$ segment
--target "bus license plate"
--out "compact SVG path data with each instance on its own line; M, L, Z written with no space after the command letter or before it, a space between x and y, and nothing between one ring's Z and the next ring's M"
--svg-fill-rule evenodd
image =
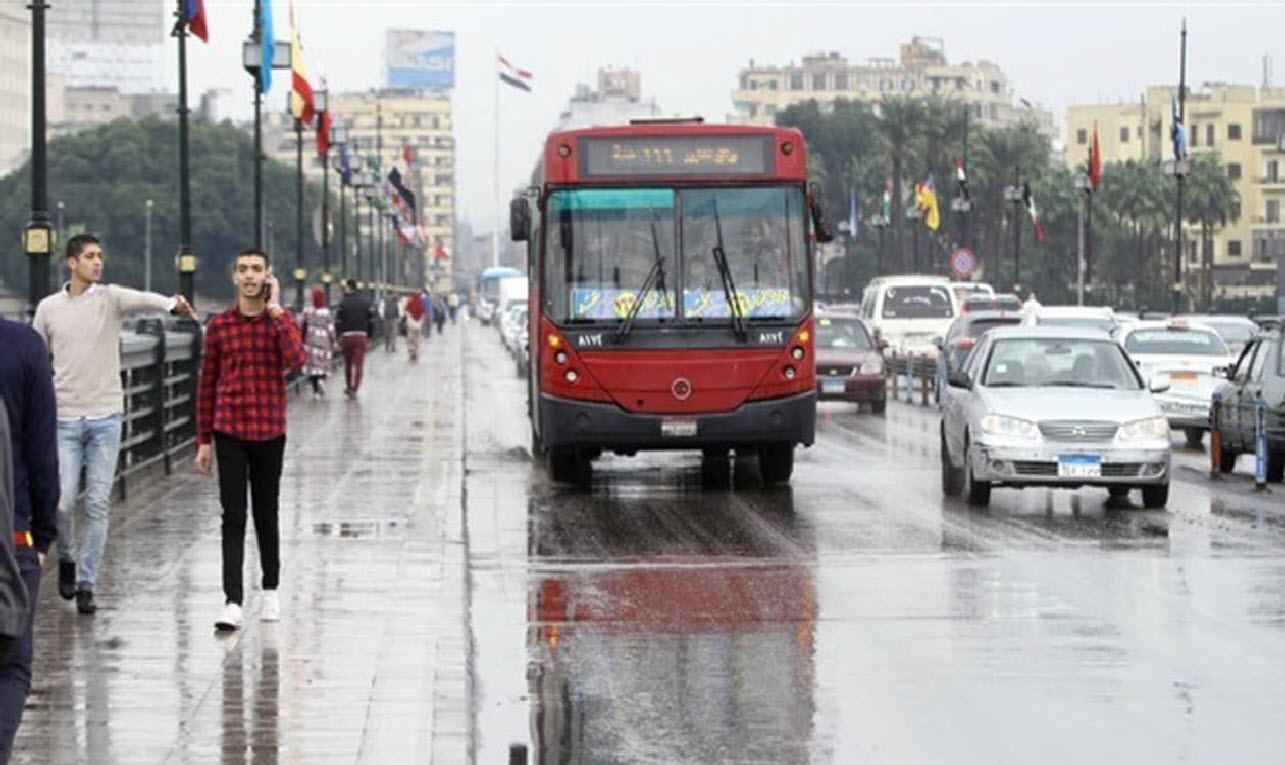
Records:
M1101 458L1097 455L1077 454L1079 455L1060 455L1058 462L1058 477L1079 478L1094 478L1101 477Z
M692 437L698 434L697 420L684 418L668 418L662 420L661 427L662 435L666 437Z

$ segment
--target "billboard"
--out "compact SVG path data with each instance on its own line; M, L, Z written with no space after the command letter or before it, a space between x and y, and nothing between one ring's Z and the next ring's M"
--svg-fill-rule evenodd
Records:
M454 84L454 57L455 41L453 32L424 30L391 30L387 31L386 63L388 88L419 88L452 89Z

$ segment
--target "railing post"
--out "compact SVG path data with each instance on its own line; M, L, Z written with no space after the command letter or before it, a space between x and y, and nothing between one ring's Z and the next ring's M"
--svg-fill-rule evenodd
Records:
M921 406L928 406L929 400L930 382L935 383L936 375L934 366L934 372L931 378L927 375L927 370L921 373L920 378ZM925 364L927 364L927 360L925 357Z
M1254 404L1255 440L1255 491L1266 491L1268 453L1265 429L1265 403L1260 392L1256 397Z
M1216 481L1221 479L1222 443L1220 428L1220 410L1222 402L1221 392L1217 390L1213 392L1210 412L1210 479Z
M913 388L914 374L914 362L915 358L913 353L907 353L906 358L906 402L912 404L914 392Z

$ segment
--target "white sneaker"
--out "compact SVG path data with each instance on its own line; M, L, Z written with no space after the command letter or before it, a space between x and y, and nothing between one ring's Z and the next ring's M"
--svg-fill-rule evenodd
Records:
M227 603L218 619L215 623L216 630L223 632L227 632L234 631L241 628L243 619L241 606L235 603Z
M262 593L261 608L261 621L266 622L277 622L280 618L280 608L278 592L274 590L267 590Z

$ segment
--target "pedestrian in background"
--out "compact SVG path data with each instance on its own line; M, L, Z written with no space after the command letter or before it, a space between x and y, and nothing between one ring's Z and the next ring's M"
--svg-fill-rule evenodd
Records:
M409 360L413 362L417 362L425 312L423 301L419 293L415 292L408 298L405 311L406 315L406 331Z
M455 324L458 310L460 306L460 299L458 294L455 290L449 293L447 300L447 306L449 314L450 323Z
M440 335L444 332L444 324L446 320L446 307L445 302L440 295L430 295L430 298L433 302L433 320L437 330L437 334Z
M374 310L369 300L357 292L355 279L348 279L344 285L344 296L338 309L336 320L336 329L340 337L340 341L345 363L346 396L351 399L355 399L363 378L365 357L369 346L369 341L374 333Z
M53 377L46 345L32 328L0 318L0 436L0 763L7 763L32 682L33 626L42 566L49 547L58 535L59 478L57 456L58 427Z
M270 269L268 256L254 247L239 251L233 265L238 304L215 317L207 329L198 390L197 470L211 476L216 456L221 509L222 574L225 605L214 625L219 632L240 629L243 616L243 586L242 575L247 508L246 493L248 483L262 572L261 620L272 623L280 619L279 580L279 493L286 436L286 369L300 370L307 358L295 318L279 305L280 285Z
M312 293L312 306L305 309L302 322L302 335L307 358L303 369L312 387L314 399L321 399L325 393L325 383L330 371L333 351L338 342L335 330L335 325L329 309L325 302L325 295L322 289L314 289Z
M197 321L197 314L181 295L170 297L102 283L105 255L99 239L86 233L68 239L65 260L71 276L63 288L42 300L37 307L32 326L46 343L52 357L58 412L58 457L61 468L61 499L58 513L59 593L65 600L75 599L78 612L92 615L97 608L94 592L108 537L111 492L119 458L124 400L120 359L120 333L124 319L144 312L173 313ZM85 474L84 519L79 540L76 533L76 508L82 468Z
M396 352L396 339L399 329L399 314L397 298L391 293L386 293L382 301L381 313L383 328L385 351Z

